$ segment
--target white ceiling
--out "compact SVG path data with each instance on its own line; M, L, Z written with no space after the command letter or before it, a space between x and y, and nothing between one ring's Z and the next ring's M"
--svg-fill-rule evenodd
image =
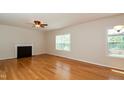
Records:
M35 29L33 28L31 22L32 24L34 20L42 20L43 22L48 24L49 25L45 28L41 28L42 31L42 29L45 30L49 30L47 31L52 30L61 29L66 27L71 26L82 23L86 23L85 22L94 20L99 19L105 17L113 16L114 15L119 15L115 13L1 13L0 16L0 24L14 26L20 27L24 28Z

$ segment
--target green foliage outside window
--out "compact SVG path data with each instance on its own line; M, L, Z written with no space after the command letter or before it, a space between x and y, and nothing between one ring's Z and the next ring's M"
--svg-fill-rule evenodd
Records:
M124 35L115 35L111 36L108 36L108 43L109 49L112 49L115 50L113 49L118 50L124 50Z

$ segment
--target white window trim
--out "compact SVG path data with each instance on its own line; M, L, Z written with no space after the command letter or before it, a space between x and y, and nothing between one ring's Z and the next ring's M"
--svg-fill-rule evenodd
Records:
M62 53L62 51L66 52L70 52L71 50L71 34L69 33L65 33L63 34L56 34L55 37L55 50L57 51L61 51ZM69 34L70 36L70 49L69 50L57 49L56 46L56 36L67 35Z
M111 58L124 59L124 57L118 56L113 56L110 54L109 53L108 40L108 28L106 32L105 30L106 33L105 34L106 39L105 37L106 45L105 43L106 47L105 46L106 49L106 56Z

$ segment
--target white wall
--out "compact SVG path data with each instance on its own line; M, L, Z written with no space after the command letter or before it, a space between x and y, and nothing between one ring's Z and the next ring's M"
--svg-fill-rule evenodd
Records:
M92 63L107 66L116 68L124 70L124 58L114 58L107 56L107 46L106 39L107 39L106 35L107 29L111 29L114 26L120 24L124 24L124 15L120 15L122 16L115 16L104 19L94 21L83 24L81 24L67 28L55 31L50 31L45 33L47 42L46 43L46 53L51 54L67 57L79 60L91 62L89 63ZM66 33L70 33L71 35L71 50L70 52L62 51L57 51L55 48L55 36L58 34L63 34Z
M20 28L9 26L4 25L0 25L0 60L3 59L15 58L16 56L16 51L15 47L17 44L21 44L25 45L28 44L32 44L33 46L33 55L41 54L45 52L44 49L44 32L42 31L38 31L26 29Z
M122 24L124 24L124 15L120 15L122 16L117 16L99 20L94 21L83 24L81 24L67 28L55 31L47 32L46 32L38 31L20 28L9 26L4 25L0 25L0 60L2 59L15 58L16 56L15 46L18 44L33 44L33 55L42 54L42 53L46 53L63 56L79 60L86 61L90 62L91 63L103 65L112 67L122 69L124 70L124 59L122 58L114 58L107 56L106 34L107 29L111 28L115 25ZM69 52L63 51L59 51L55 50L55 36L58 34L63 34L66 33L70 33L71 35L71 51Z

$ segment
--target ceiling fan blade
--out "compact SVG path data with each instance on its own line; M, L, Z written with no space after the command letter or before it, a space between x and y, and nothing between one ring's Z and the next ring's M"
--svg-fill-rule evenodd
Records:
M40 27L44 28L44 25L42 24L41 23Z
M40 25L47 26L48 26L48 24L42 24Z

